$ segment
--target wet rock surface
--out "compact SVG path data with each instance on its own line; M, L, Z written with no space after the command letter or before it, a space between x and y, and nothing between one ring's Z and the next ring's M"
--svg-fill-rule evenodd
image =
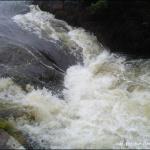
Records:
M20 143L23 143L21 144L25 143L25 140L23 136L22 137L22 133L15 129L12 124L7 121L7 120L0 118L0 140L1 138L0 143L0 149L10 149L19 148L23 148ZM19 143L18 141L19 139Z
M0 77L10 77L14 79L17 83L23 86L29 83L35 86L36 87L37 86L41 87L45 85L46 87L50 87L51 84L55 85L56 84L60 84L60 83L63 79L63 73L62 71L58 71L53 67L53 63L45 58L45 57L41 55L39 57L39 54L37 55L28 49L20 47L16 45L12 44L7 44L7 46L5 48L1 43L0 50L0 67L1 71L0 73Z
M1 138L0 143L0 149L24 149L24 147L14 138L5 131L2 129L0 129L0 140Z
M7 144L9 137L9 136L4 130L0 129L0 149L9 149L10 148Z
M40 148L39 144L37 144L35 140L34 142L33 139L26 133L18 129L17 129L16 125L17 119L25 118L30 122L34 121L35 120L34 111L31 107L21 106L19 104L7 102L0 100L1 101L0 104L0 149L14 149L18 148L21 149L25 148L29 149L35 147Z
M19 14L23 14L29 12L29 7L22 2L10 2L8 3L1 3L0 6L0 64L0 77L8 77L12 78L15 82L19 84L23 87L27 84L32 84L35 88L40 87L40 88L45 87L50 89L56 92L63 89L62 84L65 72L68 67L69 66L77 62L76 58L71 54L69 52L69 48L64 46L61 42L46 40L37 36L37 35L20 27L13 21L12 17L19 13Z

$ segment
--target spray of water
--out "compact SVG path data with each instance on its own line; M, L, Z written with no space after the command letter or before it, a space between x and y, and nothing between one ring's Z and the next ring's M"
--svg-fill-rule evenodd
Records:
M62 41L71 46L76 45L82 49L84 60L84 64L77 64L68 68L66 74L64 82L65 89L63 92L64 96L64 100L59 99L57 95L53 95L47 89L37 90L28 85L26 90L29 92L24 92L21 88L13 83L11 79L0 79L0 96L8 100L16 101L22 105L31 106L35 109L35 115L36 121L32 124L24 122L24 120L18 121L18 127L25 132L29 133L30 136L44 148L94 148L148 148L150 144L150 85L150 60L140 60L128 61L123 57L110 53L106 50L101 45L97 40L95 36L87 32L83 29L70 27L66 22L55 19L54 15L42 11L36 6L30 6L31 10L28 14L13 16L13 20L24 29L39 35L39 37L44 38L48 40L52 39Z

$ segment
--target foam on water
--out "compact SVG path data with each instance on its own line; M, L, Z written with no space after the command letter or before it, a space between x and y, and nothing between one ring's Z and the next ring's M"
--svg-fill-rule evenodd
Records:
M42 12L39 8L40 7L31 5L30 8L31 11L28 13L24 15L17 15L13 17L13 20L17 23L24 29L28 30L38 35L42 38L44 34L51 38L57 40L61 37L59 37L59 32L65 32L65 30L68 30L72 27L68 26L67 27L66 29L62 27L65 26L66 28L66 23L63 21L58 20L53 17L55 16L46 12ZM59 29L58 33L55 29L55 24L57 21L57 25ZM46 29L46 33L45 31Z
M68 31L64 32L69 38L66 39L69 41L74 41L77 45L83 49L84 65L77 64L68 68L63 85L67 88L63 91L64 95L64 100L59 99L57 95L53 95L47 89L37 90L30 88L29 92L25 92L11 81L10 79L0 79L0 95L3 95L7 93L8 97L13 100L20 98L21 99L17 101L23 105L33 106L36 112L35 116L37 121L33 124L23 124L22 122L18 122L18 127L26 132L44 148L123 148L150 148L150 67L150 60L142 60L126 61L125 58L110 53L99 44L95 36L82 29L74 29L63 22ZM40 34L42 33L41 28L46 31L45 26L51 29L52 25L45 22L45 16L48 23L51 19L56 24L61 21L54 19L54 16L48 13L33 9L28 13L24 15L20 15L15 17L16 20L24 26L22 27L29 29L30 27ZM57 33L52 31L53 33L46 32L52 38L54 33L59 38L60 38ZM32 15L33 17L32 23L30 19ZM39 27L33 25L33 21ZM42 23L39 25L39 21Z
M38 35L41 38L52 41L53 39L53 42L60 41L66 46L69 47L70 51L70 53L74 54L77 57L79 54L81 50L81 47L83 50L83 54L85 63L87 63L87 61L91 60L93 56L95 56L101 51L104 49L102 45L98 42L96 37L87 32L83 29L82 28L78 28L72 27L69 25L64 21L56 19L54 15L47 12L41 11L39 7L37 6L31 5L30 8L30 12L26 14L22 15L17 15L13 17L13 21L14 21L23 29L33 32L33 33ZM84 43L82 42L84 39ZM92 49L89 48L92 47Z

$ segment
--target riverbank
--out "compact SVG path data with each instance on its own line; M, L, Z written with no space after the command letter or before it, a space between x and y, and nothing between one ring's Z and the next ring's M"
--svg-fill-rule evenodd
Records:
M93 33L104 46L112 51L130 55L133 58L150 58L150 52L149 54L150 44L150 5L148 1L135 1L137 0L129 1L103 1L107 4L99 4L102 6L93 5L92 8L90 4L82 4L81 1L70 1L66 0L64 1L42 1L44 2L37 1L36 4L38 4L42 10L48 11L55 14L56 18L61 19L66 21L70 24L77 27L82 27L87 30Z

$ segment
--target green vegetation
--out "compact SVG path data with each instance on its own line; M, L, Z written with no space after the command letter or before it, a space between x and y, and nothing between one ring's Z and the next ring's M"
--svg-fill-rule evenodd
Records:
M99 0L96 2L91 4L90 8L93 14L94 13L95 13L103 9L107 8L107 0Z

